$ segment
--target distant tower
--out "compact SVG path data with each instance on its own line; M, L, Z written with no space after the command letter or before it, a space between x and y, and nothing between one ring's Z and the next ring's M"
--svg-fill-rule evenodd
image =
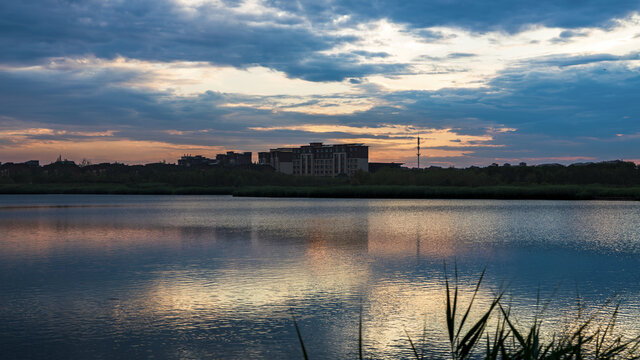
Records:
M418 136L417 139L417 168L420 169L420 136Z

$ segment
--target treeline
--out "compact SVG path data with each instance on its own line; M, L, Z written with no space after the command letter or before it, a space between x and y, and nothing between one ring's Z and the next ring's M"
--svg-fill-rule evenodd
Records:
M360 173L352 178L352 184L363 185L402 185L425 186L450 186L471 187L512 185L516 186L539 185L592 185L635 186L640 185L640 168L634 162L614 161L607 162L574 164L567 166L556 164L529 166L523 164L515 166L507 164L500 166L496 164L486 167L450 168L431 167L424 169L383 169L375 173Z
M292 186L321 186L343 184L348 184L349 179L345 177L332 178L314 177L297 177L276 172L269 167L255 165L244 167L225 167L221 166L199 167L184 167L171 164L158 163L143 165L128 165L117 163L80 166L70 162L57 162L40 167L21 164L0 164L0 184L7 185L16 185L25 184L34 185L73 184L96 185L115 184L131 186L140 186L146 184L166 185L176 187L233 187L271 185Z
M451 168L432 167L424 169L382 169L374 173L360 172L350 178L345 176L331 177L305 177L288 175L276 172L268 166L253 165L246 167L209 167L193 168L161 163L142 165L104 164L80 166L70 162L58 162L43 166L30 166L26 164L0 164L0 184L5 188L10 185L17 186L61 186L67 184L81 184L95 187L116 186L141 187L163 186L167 188L234 188L264 186L299 187L374 186L486 187L491 186L574 185L598 185L620 187L640 187L640 168L631 162L611 161L598 163L578 164L564 166L559 164L530 166L523 165L513 166L506 164L501 166L495 165L485 167Z

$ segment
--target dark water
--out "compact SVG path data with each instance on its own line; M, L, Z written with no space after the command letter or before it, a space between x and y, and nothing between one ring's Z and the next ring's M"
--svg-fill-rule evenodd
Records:
M149 358L171 359L302 358L290 315L295 312L312 358L357 358L358 317L362 306L366 353L381 358L409 357L409 348L404 329L418 339L425 328L429 350L434 356L445 350L443 261L451 267L457 262L463 296L468 297L483 267L488 269L477 305L486 305L500 288L505 288L517 318L524 324L536 314L536 294L551 302L545 316L550 330L572 320L578 295L588 311L604 306L612 296L623 302L618 327L629 334L640 331L640 202L421 200L252 199L217 196L0 196L0 358L78 359Z

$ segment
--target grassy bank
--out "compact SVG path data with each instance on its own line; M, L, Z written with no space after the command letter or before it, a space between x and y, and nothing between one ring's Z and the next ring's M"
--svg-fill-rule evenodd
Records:
M126 184L73 184L61 183L59 184L4 184L0 185L0 194L120 194L161 195L228 195L232 193L233 187L218 187L188 186L180 187L160 183Z
M321 187L283 187L277 186L243 187L233 191L233 196L276 197L301 197L324 198L407 198L430 199L435 198L458 199L540 199L581 200L608 199L621 200L640 200L640 187L619 187L595 186L563 185L535 186L504 186L460 187L451 186L443 187L417 186L383 186L343 186Z

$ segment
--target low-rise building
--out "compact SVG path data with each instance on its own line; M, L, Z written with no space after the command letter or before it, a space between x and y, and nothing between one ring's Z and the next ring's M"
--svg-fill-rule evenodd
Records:
M189 167L208 166L213 166L218 164L218 161L216 159L212 159L199 155L191 156L193 155L183 155L178 161L179 166Z
M276 170L285 173L304 176L337 176L342 174L350 176L355 174L358 170L368 172L368 146L361 144L346 144L326 145L318 142L296 148L284 148L272 149L268 152L263 152L259 153L259 163L265 165L270 165Z
M268 165L277 171L287 174L293 174L293 149L289 148L280 148L276 149L272 149L268 152L258 152L258 163L262 165Z
M252 152L236 153L232 151L229 151L225 154L220 154L216 155L216 159L219 164L227 166L237 166L252 165Z
M252 153L250 152L237 153L230 151L225 154L217 154L215 159L208 158L201 155L185 155L180 159L178 161L178 165L187 167L202 166L214 166L218 165L227 166L243 166L252 164Z

